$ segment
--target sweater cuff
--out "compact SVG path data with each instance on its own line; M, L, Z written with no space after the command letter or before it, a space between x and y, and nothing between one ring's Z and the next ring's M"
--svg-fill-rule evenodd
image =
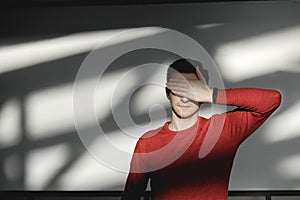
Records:
M215 104L216 104L217 97L218 93L218 88L214 87L216 88L213 88L212 93L212 103Z
M216 96L216 100L215 103L218 104L227 104L226 95L226 89L218 89L217 92Z

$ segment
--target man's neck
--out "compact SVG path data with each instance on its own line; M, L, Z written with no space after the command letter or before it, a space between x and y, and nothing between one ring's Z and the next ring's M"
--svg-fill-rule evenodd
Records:
M189 118L184 119L180 118L178 118L173 112L172 115L172 119L168 126L170 130L175 131L179 131L187 129L191 127L196 123L198 119L198 115L194 115Z

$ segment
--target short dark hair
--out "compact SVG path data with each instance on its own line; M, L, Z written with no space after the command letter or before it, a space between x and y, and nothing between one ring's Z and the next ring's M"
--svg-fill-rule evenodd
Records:
M167 80L168 82L172 75L172 74L177 72L178 73L192 73L196 74L196 67L198 66L202 75L208 84L209 79L208 78L208 71L205 69L203 67L201 62L192 59L186 58L182 58L180 59L179 59L170 64L167 71ZM167 88L166 87L166 91L167 95L169 95L171 91Z

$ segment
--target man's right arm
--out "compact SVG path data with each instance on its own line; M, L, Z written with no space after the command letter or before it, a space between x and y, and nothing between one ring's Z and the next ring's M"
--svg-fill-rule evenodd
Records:
M143 155L143 149L141 144L141 140L139 140L135 148L134 154L131 161L130 167L130 171L128 175L123 195L121 200L139 200L142 194L145 190L147 186L148 180L149 179L148 174L146 171L147 170L145 157Z
M129 173L126 183L124 192L122 197L121 200L139 200L141 196L145 190L147 185L148 179L145 175L144 173Z

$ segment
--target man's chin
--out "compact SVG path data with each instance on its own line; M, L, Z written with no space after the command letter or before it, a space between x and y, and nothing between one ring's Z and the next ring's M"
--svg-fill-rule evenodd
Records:
M194 112L184 112L172 109L174 113L175 113L178 118L183 119L187 119L191 118L196 114L198 115L199 110L198 110Z
M181 119L187 119L191 118L196 114L194 113L192 114L184 114L176 115Z

